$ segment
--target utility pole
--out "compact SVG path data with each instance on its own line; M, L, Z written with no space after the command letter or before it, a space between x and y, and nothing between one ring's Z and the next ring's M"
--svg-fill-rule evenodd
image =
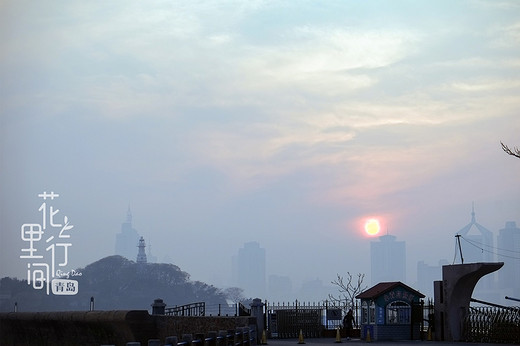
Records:
M458 233L455 237L457 238L457 241L460 254L461 260L462 265L464 262L462 252L460 240L461 235L459 234Z

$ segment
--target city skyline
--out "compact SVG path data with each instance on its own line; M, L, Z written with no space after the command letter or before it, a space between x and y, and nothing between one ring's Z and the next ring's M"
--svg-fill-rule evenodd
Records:
M364 230L367 220L377 220L382 234L390 234L407 243L407 281L416 281L416 262L436 266L440 258L451 262L456 249L455 233L470 221L473 204L478 222L496 234L509 221L520 223L520 159L505 153L500 143L518 148L520 128L520 4L516 1L358 1L296 2L252 0L141 2L115 0L108 3L91 2L7 0L0 3L0 91L0 276L26 277L33 258L20 258L35 246L45 258L36 264L51 265L48 240L63 270L81 267L114 253L116 236L129 204L132 208L132 224L160 262L174 263L196 280L220 286L230 281L230 256L246 242L257 241L266 251L266 273L280 277L291 276L293 290L306 282L326 284L342 273L370 273L370 242L376 240ZM57 235L40 227L43 209ZM68 227L65 235L57 225Z
M464 263L503 261L506 265L494 275L487 276L479 281L475 293L479 298L504 303L506 295L513 296L520 287L515 271L520 261L520 228L516 227L516 221L507 221L504 227L495 232L478 223L473 204L470 222L454 234L461 235L464 240L460 248L456 247L452 263L443 258L432 264L421 260L414 264L406 262L406 242L392 235L381 232L372 238L370 256L370 273L360 273L366 275L362 285L369 287L381 282L389 282L400 281L416 289L431 299L433 296L433 282L442 279L442 265L461 264L461 252L463 252ZM255 240L242 244L237 253L231 255L231 274L228 280L220 281L220 288L237 287L242 289L244 298L254 298L261 297L272 301L313 300L321 300L328 299L328 295L336 295L337 287L331 283L332 279L317 276L294 284L291 275L277 275L266 270L266 250ZM122 230L131 226L131 213L129 208L126 221L122 225ZM128 250L136 252L127 259L135 260L139 253L131 243ZM415 271L414 279L406 280L407 270ZM347 272L337 272L339 276L346 277ZM493 247L495 237L498 245ZM475 235L474 229L481 233Z

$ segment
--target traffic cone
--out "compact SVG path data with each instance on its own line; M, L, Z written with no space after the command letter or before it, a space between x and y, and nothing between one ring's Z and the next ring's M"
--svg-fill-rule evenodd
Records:
M300 329L299 335L299 339L298 344L305 344L304 340L303 335L302 329Z
M341 340L340 329L341 328L337 327L336 339L335 341L336 343L340 343L342 342Z
M369 343L371 342L370 329L367 329L366 332L366 336L365 340L368 344Z
M267 345L266 332L264 328L262 335L261 342L262 345Z

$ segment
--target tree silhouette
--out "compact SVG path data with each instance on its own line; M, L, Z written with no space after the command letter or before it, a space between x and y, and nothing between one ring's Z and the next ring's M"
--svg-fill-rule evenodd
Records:
M330 282L337 287L339 292L339 296L335 296L329 293L329 297L331 301L340 305L342 301L345 301L346 309L354 307L355 296L365 290L368 286L363 286L363 282L365 274L357 273L357 282L354 282L354 276L349 272L347 272L347 276L345 280L341 275L337 274L337 278Z
M520 150L518 147L514 147L513 149L510 148L502 142L500 142L503 150L508 154L514 156L518 158L520 158Z
M229 287L225 289L224 288L223 292L229 300L236 304L245 301L246 299L243 294L244 292L245 291L241 288L237 287Z

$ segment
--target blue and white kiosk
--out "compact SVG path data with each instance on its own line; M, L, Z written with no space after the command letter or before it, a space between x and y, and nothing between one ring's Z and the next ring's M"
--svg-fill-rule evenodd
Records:
M371 340L407 340L420 338L420 327L423 316L422 308L424 295L401 282L381 282L356 296L356 298L361 300L361 339L366 339L369 332Z

